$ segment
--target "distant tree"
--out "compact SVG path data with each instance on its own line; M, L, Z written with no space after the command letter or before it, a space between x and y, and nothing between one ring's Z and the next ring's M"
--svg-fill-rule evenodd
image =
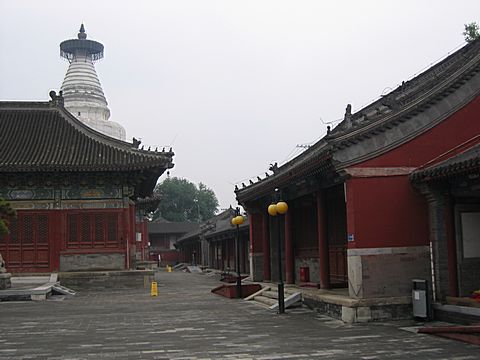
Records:
M464 24L465 30L463 33L466 43L470 43L474 41L479 38L480 38L480 34L479 30L480 30L479 26L476 22L472 22L468 24Z
M190 181L180 178L173 177L166 179L161 183L156 186L154 192L161 195L161 200L158 208L153 214L152 218L155 219L160 216L169 221L179 221L202 222L214 216L218 207L218 201L213 190L209 189L205 184L199 183L198 187Z
M0 235L8 234L9 233L8 228L8 219L9 217L13 217L17 216L15 211L8 202L1 198L0 199Z

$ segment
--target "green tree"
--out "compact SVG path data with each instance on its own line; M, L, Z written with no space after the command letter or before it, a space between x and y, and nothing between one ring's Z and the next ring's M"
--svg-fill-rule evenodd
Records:
M8 234L8 219L9 217L13 217L17 216L15 211L8 202L1 198L0 199L0 235Z
M480 34L479 30L480 30L479 26L476 22L472 22L468 24L464 24L465 30L463 33L466 43L470 43L474 41L479 38L480 38Z
M190 181L180 178L173 177L166 179L161 183L156 186L154 192L161 195L161 201L158 208L153 215L153 219L157 218L160 216L169 221L181 221L202 222L214 216L217 210L219 204L214 192L203 183L199 183L198 187Z

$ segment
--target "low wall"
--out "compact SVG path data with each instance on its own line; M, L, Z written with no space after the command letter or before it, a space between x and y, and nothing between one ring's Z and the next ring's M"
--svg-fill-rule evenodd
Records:
M125 255L121 253L98 253L94 254L82 254L60 255L60 272L77 271L111 270L121 270L125 269Z
M380 248L352 249L348 249L347 255L348 267L349 289L349 296L354 299L388 297L411 296L412 286L412 279L422 279L430 281L430 260L429 249L426 245L416 247Z
M155 278L155 272L151 270L127 270L123 271L93 271L71 272L60 272L58 275L58 279L62 285L76 290L85 288L89 289L122 288L149 288L151 283Z

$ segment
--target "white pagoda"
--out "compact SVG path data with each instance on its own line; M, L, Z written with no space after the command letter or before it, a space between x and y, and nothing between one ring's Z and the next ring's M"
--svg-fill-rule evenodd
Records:
M104 47L101 43L91 40L86 40L87 36L83 23L78 34L78 39L72 39L64 41L60 44L60 55L68 60L70 64L61 87L64 99L64 107L71 113L81 121L90 127L106 135L125 141L126 137L125 129L119 124L113 121L109 121L110 113L107 102L94 66L95 61L103 58L103 53Z

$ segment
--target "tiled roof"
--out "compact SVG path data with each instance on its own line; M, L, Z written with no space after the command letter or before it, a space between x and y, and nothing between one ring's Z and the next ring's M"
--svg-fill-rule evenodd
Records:
M411 80L404 82L396 89L355 113L350 113L351 107L347 107L344 120L315 144L298 156L279 167L275 167L274 174L249 185L242 185L235 190L238 200L242 204L272 193L274 188L281 188L295 181L310 176L337 172L344 168L377 156L411 139L443 119L443 113L448 114L449 108L435 118L429 119L435 111L423 118L425 125L417 125L418 117L430 108L454 92L480 72L480 39L465 46ZM467 86L467 91L463 90L465 101L471 100L469 92L474 93L478 90ZM393 136L391 129L400 127L402 131ZM463 97L458 97L458 103L451 106L460 106ZM365 144L363 150L359 151L360 144ZM348 148L353 148L352 152L348 154ZM377 141L380 137L384 137L381 141ZM411 124L405 126L410 120Z
M173 167L172 158L174 152L166 152L148 151L134 148L132 144L109 137L94 130L85 125L64 109L62 105L55 101L48 102L0 102L0 172L60 172L83 171L127 171L146 170L150 169L159 175L166 169Z
M413 182L422 182L437 181L448 178L453 176L464 175L474 172L478 173L480 170L480 145L476 145L465 151L457 155L451 157L443 161L423 169L417 170L410 175Z
M229 208L204 222L200 224L199 228L196 229L186 234L179 239L178 238L177 244L180 243L194 241L199 239L201 235L202 235L208 238L221 233L230 231L234 231L235 227L231 224L231 220L235 215L235 211L233 208ZM243 229L246 225L248 228L248 219L244 219L247 220L241 226Z

